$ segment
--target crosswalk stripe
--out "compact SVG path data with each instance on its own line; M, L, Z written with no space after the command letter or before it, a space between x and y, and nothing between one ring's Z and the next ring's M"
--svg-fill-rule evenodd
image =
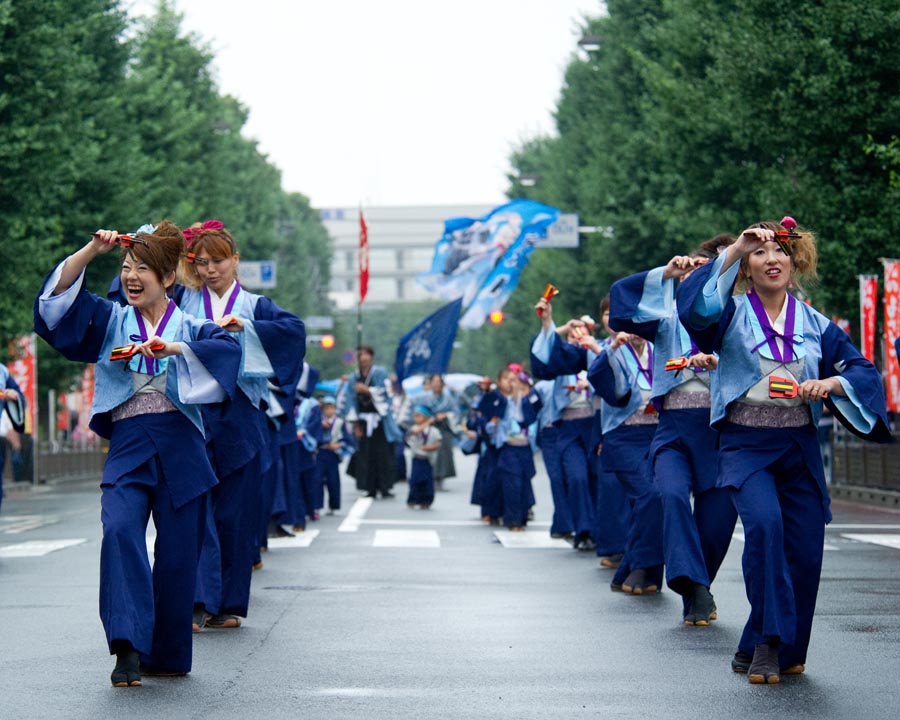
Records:
M495 538L502 544L504 548L521 549L561 549L572 550L572 545L562 538L552 538L548 533L542 532L518 532L514 533L507 530L493 532Z
M842 537L860 542L879 545L896 549L900 549L900 534L881 534L873 533L871 534L842 534Z
M10 516L0 517L0 524L8 526L1 529L5 534L18 534L52 524L59 522L59 518L55 516L31 515L12 515Z
M88 539L82 538L77 539L70 539L47 541L28 541L11 545L0 547L0 557L10 558L19 557L38 557L43 556L55 551L85 543Z
M303 548L309 547L318 536L321 531L317 529L311 529L296 533L294 537L273 538L267 539L267 545L270 550L274 549Z
M737 529L732 536L733 539L743 543L745 542L745 537L743 532ZM836 551L840 549L838 546L833 544L826 541L823 545L823 550L828 551Z
M431 548L437 548L441 545L438 533L432 530L376 530L373 542L373 547Z
M363 518L373 503L374 499L366 497L360 497L355 502L348 513L346 517L338 528L338 532L354 532L358 531Z

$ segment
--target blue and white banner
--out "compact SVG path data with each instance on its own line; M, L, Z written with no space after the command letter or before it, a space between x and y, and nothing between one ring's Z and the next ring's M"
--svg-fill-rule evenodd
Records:
M434 312L423 320L400 339L397 350L395 368L398 381L402 383L403 379L421 373L446 373L453 347L463 300L457 299Z
M526 264L535 243L546 238L548 226L559 218L559 210L531 200L514 200L493 210L482 218L453 218L446 221L444 234L437 242L431 270L418 276L417 281L429 291L449 300L460 298L467 309L464 327L479 327L492 310L501 308L518 281L518 273ZM492 308L483 314L489 300Z

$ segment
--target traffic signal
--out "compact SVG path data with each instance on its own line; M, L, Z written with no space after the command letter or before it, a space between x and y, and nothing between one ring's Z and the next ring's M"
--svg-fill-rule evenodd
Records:
M495 310L489 314L489 319L492 324L497 325L501 324L503 321L505 316L502 310Z
M323 349L330 349L334 347L335 343L335 339L333 335L328 334L321 336L320 343Z

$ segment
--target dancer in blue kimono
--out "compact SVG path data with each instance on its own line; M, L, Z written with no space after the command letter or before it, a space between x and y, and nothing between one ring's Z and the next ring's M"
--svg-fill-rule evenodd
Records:
M110 442L101 485L101 518L103 526L100 571L100 612L110 651L118 658L111 679L116 688L141 685L141 674L184 675L191 670L191 616L198 559L205 525L207 492L217 481L206 454L200 404L221 403L234 395L240 359L240 345L218 326L183 314L166 293L172 285L185 244L179 228L166 221L157 226L144 226L131 237L99 229L90 242L61 263L45 281L35 305L35 331L71 361L97 363L90 428ZM129 305L123 306L91 294L84 287L84 270L91 261L119 247L123 247L120 279ZM147 554L146 529L151 512L157 532L152 572Z
M548 444L544 457L551 483L551 491L554 501L554 524L559 522L563 528L567 519L575 548L584 551L594 551L596 547L592 534L594 530L594 502L596 494L590 469L591 441L594 414L593 391L586 379L586 373L551 373L538 355L546 346L546 339L553 323L550 303L545 301L547 311L540 313L542 331L532 341L530 362L536 377L553 382L552 389L547 395L541 415L542 437ZM570 342L574 340L574 335L585 332L581 326L572 326L567 334Z
M19 387L6 366L0 362L0 413L6 413L13 430L18 433L24 433L25 407L25 399ZM0 475L5 463L5 444L0 436ZM0 506L3 498L2 486L0 487Z
M804 672L822 564L825 525L832 518L816 428L824 400L836 418L855 434L880 442L890 441L882 379L875 367L858 352L845 332L820 313L787 292L790 285L801 277L815 275L817 255L814 235L798 229L795 220L785 216L780 223L769 221L752 225L714 261L698 269L681 283L676 294L680 319L702 352L719 353L718 371L711 384L711 422L720 432L718 485L728 488L744 528L743 572L751 611L731 666L735 672L747 672L751 683L779 683L781 675ZM743 294L731 295L738 281L748 289Z
M596 449L603 447L595 471L595 519L591 530L597 536L602 565L616 570L610 588L639 595L659 590L662 561L660 515L647 471L647 456L656 426L656 413L646 413L646 403L641 404L642 394L649 401L649 382L640 368L650 372L646 365L650 347L636 344L638 348L624 351L638 354L625 369L629 379L605 383L602 393L589 372L588 379L601 399L600 413L595 411L590 428L589 445L592 454L588 461L594 461ZM609 375L609 355L614 353L612 340L601 343L588 333L581 334L578 344L566 342L560 337L572 335L573 329L584 325L581 320L571 320L558 329L552 321L552 305L542 298L536 305L548 322L532 343L532 362L536 370L550 377L580 372L590 368L592 374L601 365ZM605 319L608 312L608 298L601 303L601 317ZM602 422L602 436L597 436L597 414ZM620 336L616 349L630 338Z
M410 448L412 458L410 475L408 479L409 489L407 501L408 507L413 508L417 506L421 509L430 509L435 497L435 487L434 468L441 445L441 433L435 424L435 415L428 405L415 405L413 412L413 422L405 436L406 445Z
M267 549L269 537L293 537L293 533L285 530L283 525L294 525L296 499L300 486L299 478L301 470L303 448L296 432L294 419L296 399L300 386L307 390L308 382L316 383L319 372L304 362L299 384L289 384L279 387L269 381L266 413L270 431L270 450L273 460L269 469L263 476L263 501L260 507L261 512L259 521L260 539L260 550ZM254 569L261 567L261 558L257 558ZM305 520L305 510L300 519L301 525Z
M396 477L393 443L402 442L402 436L394 416L392 407L393 393L390 375L384 367L373 364L375 352L371 346L363 345L357 349L357 368L338 392L338 414L354 426L354 437L358 448L351 461L352 469L347 469L356 479L358 488L373 499L379 492L382 498L393 498L392 487Z
M485 421L485 431L490 443L497 451L490 483L494 493L498 493L502 499L502 515L504 525L514 532L524 531L533 499L531 480L536 473L530 436L534 431L541 404L537 393L523 382L518 382L514 371L507 367L498 372L496 389L489 391L482 397L478 409Z
M458 425L459 403L455 393L445 384L442 374L433 374L430 379L427 392L422 397L416 400L416 404L425 404L431 409L434 416L433 422L436 429L441 435L441 446L433 465L435 486L438 491L444 491L444 481L448 478L456 476L456 470L453 456Z
M209 429L207 449L220 484L211 491L212 523L208 523L198 578L195 613L196 628L238 628L248 612L252 567L258 560L259 542L258 521L262 499L262 476L276 459L272 455L266 416L269 380L277 387L289 387L298 383L305 353L305 330L302 321L264 296L244 291L238 280L239 254L233 237L220 221L212 220L185 230L188 246L184 294L181 301L184 312L215 322L239 340L242 351L238 390L227 414L205 413L204 419Z
M538 433L537 445L540 449L544 466L548 476L553 504L553 512L550 529L551 538L573 541L575 537L573 521L565 486L565 478L557 443L559 430L556 424L559 419L559 409L553 404L553 396L556 385L555 380L539 380L534 387L535 391L541 399L542 407L537 419ZM531 364L537 378L541 377L539 366L532 357Z
M612 329L639 335L653 342L655 346L651 400L659 412L659 423L650 452L654 480L663 504L663 543L668 586L683 597L683 620L687 625L706 626L718 616L710 587L727 552L736 520L736 513L727 489L716 487L717 434L709 425L709 382L718 359L714 356L700 352L678 320L674 299L676 279L687 276L695 267L717 257L718 252L734 240L725 234L706 242L690 256L675 256L665 266L623 278L612 285L609 323ZM667 369L670 364L684 364L683 368Z
M499 526L502 515L502 495L493 483L493 472L498 451L490 442L486 430L487 421L480 412L479 407L481 400L493 388L493 381L486 376L477 384L478 392L472 399L466 417L460 448L464 455L477 455L477 460L470 497L470 504L479 506L481 521Z
M343 458L352 452L352 439L346 431L346 425L336 412L336 397L328 395L323 397L320 402L321 410L321 436L316 457L316 470L317 498L321 498L320 507L324 507L324 490L328 490L328 504L327 515L332 515L341 508L341 489L340 464Z
M316 472L317 450L323 438L321 404L311 395L314 384L298 388L297 403L294 414L294 425L295 437L300 441L297 467L298 471L293 481L294 491L292 496L294 501L294 532L305 531L307 518L314 521L319 519L318 509L321 508L323 496L321 490L316 488Z

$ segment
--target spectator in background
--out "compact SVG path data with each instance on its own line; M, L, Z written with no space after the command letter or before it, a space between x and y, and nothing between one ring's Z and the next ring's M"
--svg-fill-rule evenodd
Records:
M396 468L392 444L401 441L402 437L394 417L392 405L393 393L389 374L385 368L373 364L375 352L371 346L362 345L357 348L357 368L342 386L337 399L339 415L354 426L354 435L359 447L353 458L352 473L357 481L357 486L370 497L393 498L392 487L396 477Z
M21 458L21 439L19 433L24 432L25 403L24 398L17 384L5 365L0 364L0 411L3 427L0 437L0 504L2 504L2 476L5 465L5 449L8 441L11 451L11 463L15 482L20 479L22 465Z
M446 386L443 377L439 374L434 374L429 379L423 403L429 407L432 412L434 426L439 432L441 436L441 445L437 453L434 463L434 478L435 486L438 491L444 491L444 480L456 476L453 452L458 423L459 402L451 389Z

